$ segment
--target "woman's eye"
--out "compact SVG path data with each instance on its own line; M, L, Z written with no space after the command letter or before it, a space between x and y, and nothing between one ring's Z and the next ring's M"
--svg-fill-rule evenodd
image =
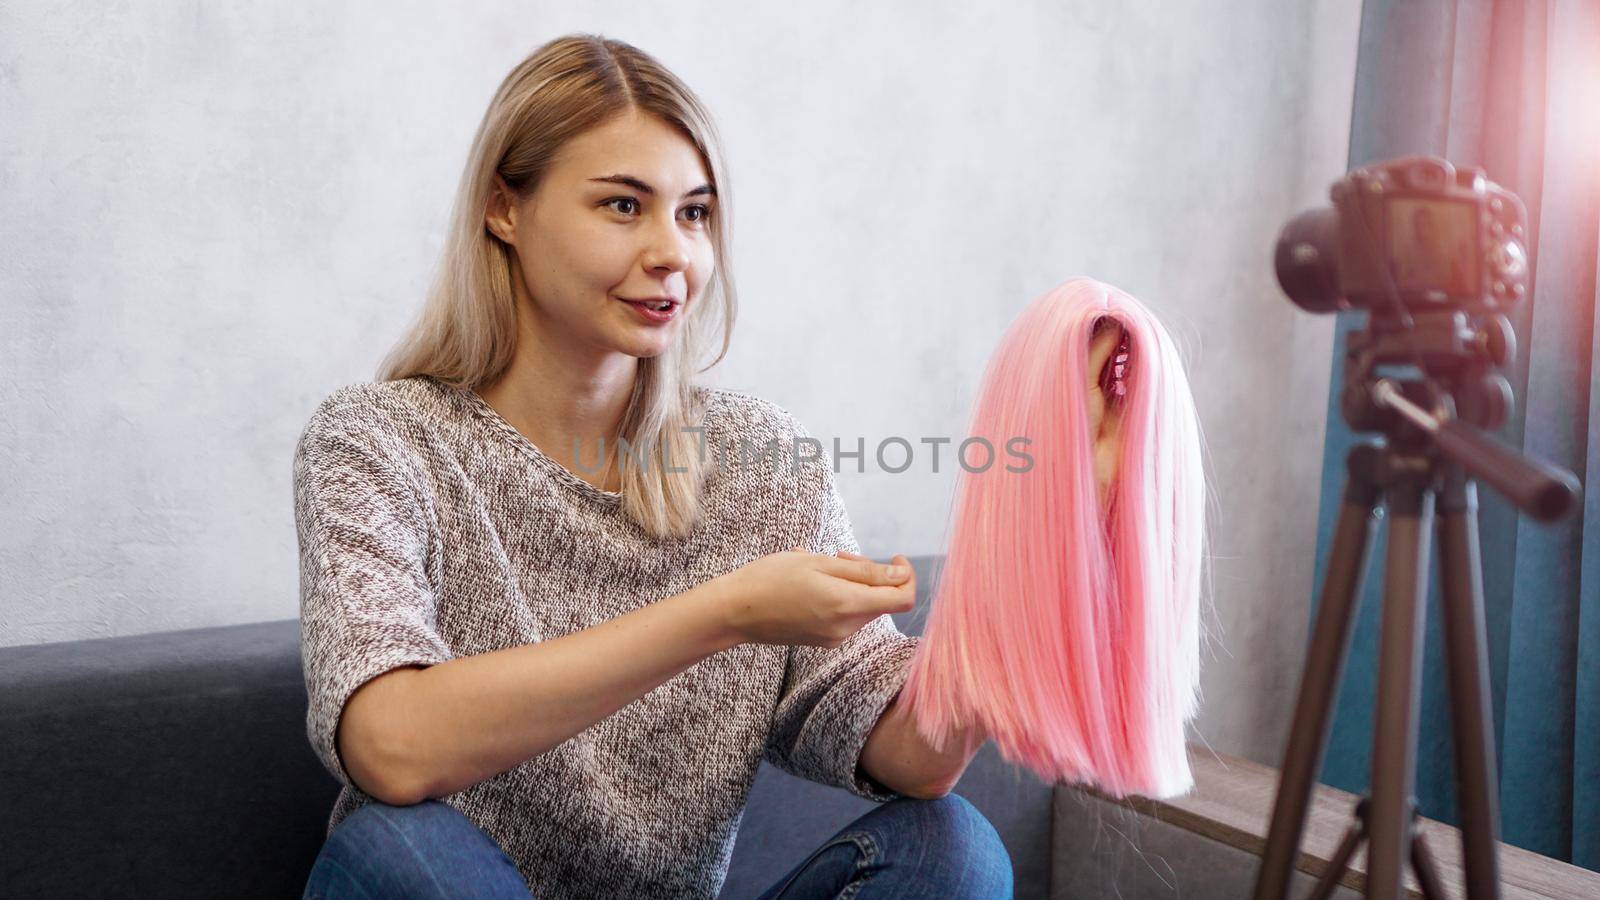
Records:
M624 215L630 215L637 212L638 202L636 198L628 197L618 197L605 201L604 205ZM691 217L690 221L696 223L703 223L708 222L712 212L708 205L696 204L686 208L686 212L691 210L699 212L697 216ZM629 209L618 208L616 204L632 204Z

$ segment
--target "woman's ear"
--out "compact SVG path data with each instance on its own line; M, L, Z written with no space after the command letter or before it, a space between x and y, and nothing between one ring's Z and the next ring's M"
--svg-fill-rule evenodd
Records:
M501 175L496 173L485 213L485 226L491 233L505 243L514 245L518 210L515 194L506 183Z

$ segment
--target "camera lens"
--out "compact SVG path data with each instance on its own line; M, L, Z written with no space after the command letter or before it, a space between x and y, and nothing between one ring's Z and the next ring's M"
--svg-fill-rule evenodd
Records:
M1286 295L1299 307L1313 313L1331 313L1350 308L1341 292L1338 274L1339 268L1338 214L1334 208L1321 208L1300 213L1283 228L1275 249L1274 259L1277 278Z

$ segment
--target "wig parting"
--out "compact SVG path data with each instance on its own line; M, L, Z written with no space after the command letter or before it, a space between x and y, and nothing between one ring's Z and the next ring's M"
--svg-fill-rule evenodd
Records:
M969 433L999 448L1020 437L1033 463L960 471L944 564L933 591L929 615L903 691L922 736L943 746L951 731L981 720L1003 756L1048 780L1087 783L1110 795L1173 796L1193 786L1183 730L1198 705L1199 617L1205 491L1198 420L1183 365L1170 336L1148 309L1116 287L1083 277L1069 280L1033 301L1008 329L988 363ZM1128 363L1119 396L1121 441L1114 477L1101 504L1094 471L1088 365L1091 336L1102 318L1120 323L1126 335Z

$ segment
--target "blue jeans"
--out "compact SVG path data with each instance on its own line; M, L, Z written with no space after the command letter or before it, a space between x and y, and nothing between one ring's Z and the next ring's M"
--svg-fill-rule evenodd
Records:
M760 899L911 897L970 898L1011 898L1013 883L1011 860L992 824L964 798L951 794L935 800L899 799L880 804L840 830L761 895ZM349 898L441 898L461 896L461 886L471 885L471 897L528 899L531 895L514 864L490 837L452 807L432 799L416 805L397 807L373 801L350 814L331 832L314 865L304 893L306 900Z

